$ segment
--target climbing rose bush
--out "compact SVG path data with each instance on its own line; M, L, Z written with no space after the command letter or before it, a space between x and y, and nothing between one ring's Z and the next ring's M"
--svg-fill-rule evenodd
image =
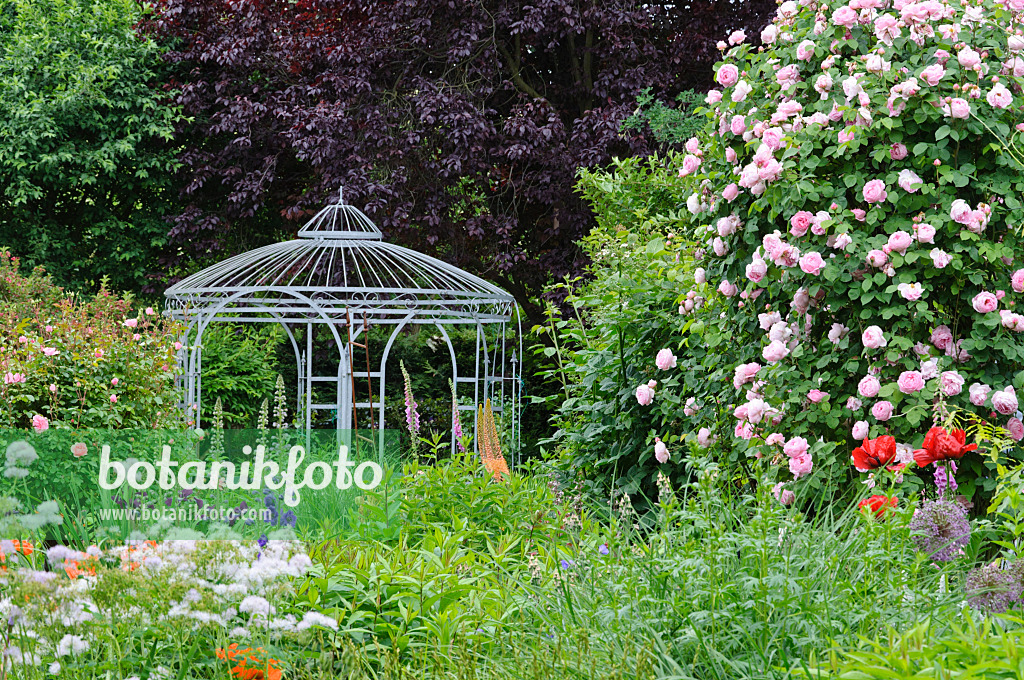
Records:
M704 441L726 437L788 457L792 477L800 478L824 462L848 469L854 441L888 434L917 448L932 421L954 412L984 418L1018 441L1024 434L1018 414L1024 352L1024 317L1017 309L1024 290L1024 262L1015 258L1022 221L1021 107L1024 103L1024 0L972 2L853 0L848 4L786 1L762 34L760 48L745 42L730 47L715 72L719 87L707 94L709 124L702 136L689 140L677 171L685 179L699 266L690 293L724 298L727 312L701 318L698 310L691 331L706 348L727 344L741 352L730 386L710 386L685 426ZM724 432L719 415L722 400L733 407L733 426ZM975 478L983 472L983 456L963 460Z

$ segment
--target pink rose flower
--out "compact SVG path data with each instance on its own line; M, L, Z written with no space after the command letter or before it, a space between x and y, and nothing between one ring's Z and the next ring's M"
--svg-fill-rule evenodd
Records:
M763 279L767 272L767 264L762 259L756 258L746 266L746 276L751 282L758 283Z
M686 416L692 416L696 414L698 410L696 406L696 397L691 397L687 399L684 405L683 411Z
M890 148L890 159L897 161L902 160L907 157L908 152L907 147L901 143L893 143Z
M883 250L873 249L868 252L866 260L869 265L878 268L884 267L888 262L888 256Z
M779 482L772 487L772 492L777 501L784 506L790 506L795 500L795 495L791 490L783 488L785 482Z
M887 346L887 341L884 336L883 332L878 326L872 325L867 328L862 334L862 344L867 348L872 349L883 348Z
M754 429L752 424L746 421L739 421L734 428L734 436L746 440L750 440L754 434Z
M781 446L785 444L786 441L784 436L780 433L773 433L767 436L764 443L767 445L777 445Z
M952 256L945 252L939 249L933 249L930 254L930 256L933 261L934 266L939 269L945 268L952 261Z
M737 198L740 192L738 185L735 183L730 183L723 191L723 196L727 201L731 202Z
M1019 269L1013 273L1011 280L1011 285L1014 291L1019 293L1024 292L1024 269Z
M969 396L971 403L977 406L983 406L986 401L991 390L991 387L985 384L979 383L973 383L969 389Z
M858 392L862 397L869 398L874 398L879 393L881 386L880 381L875 377L870 375L862 378L858 384Z
M843 5L833 12L831 19L834 24L847 28L851 28L858 23L859 16L857 12L849 6Z
M940 350L946 350L952 345L953 337L950 328L944 324L935 328L931 335L931 341L934 346Z
M913 242L911 235L904 231L900 230L893 233L890 236L887 244L892 252L897 252L902 255L903 255Z
M177 351L181 350L182 346L183 346L181 342L176 341L173 346L176 351Z
M148 315L154 315L156 314L155 310L151 307L147 307L145 310L145 314Z
M696 155L688 154L684 157L682 167L678 173L680 177L684 177L696 172L702 162Z
M654 394L654 390L646 384L636 387L636 398L638 403L643 406L646 406L653 402Z
M966 119L970 117L971 108L969 103L965 99L957 97L952 99L948 103L944 103L941 108L945 116L957 119Z
M41 432L45 431L49 429L49 422L47 418L41 415L36 414L32 418L32 426L36 432Z
M718 290L723 296L728 297L732 297L736 295L738 291L738 287L726 280L724 280L719 284Z
M1008 420L1006 427L1010 435L1010 437L1016 441L1021 441L1024 437L1024 424L1020 419L1013 417Z
M78 442L71 446L70 449L74 457L78 458L82 458L87 454L88 450L86 444L83 442Z
M710 429L706 427L703 427L698 431L697 438L698 445L706 449L713 441Z
M800 269L806 273L813 275L818 275L826 264L820 254L816 252L810 252L803 255L800 259Z
M981 57L979 53L969 47L964 47L958 52L957 57L959 64L968 69L973 69L981 64Z
M1018 401L1013 386L1009 386L992 394L992 404L994 409L1001 414L1006 415L1013 415L1018 409Z
M801 237L805 235L808 230L812 225L814 221L814 215L807 211L799 211L790 220L791 227L789 232L796 237Z
M784 452L788 457L793 458L800 457L808 455L809 449L809 442L803 437L798 437L792 438L786 442L783 448Z
M739 78L739 72L737 67L732 64L724 64L719 70L716 75L716 81L724 87L729 87L735 84Z
M808 399L813 403L819 403L829 396L827 392L824 392L818 389L811 389L808 394Z
M799 457L790 458L789 464L789 468L795 479L797 479L810 473L813 467L813 463L811 455L807 454Z
M869 433L869 424L865 421L862 420L855 423L852 430L852 437L857 440L862 440L868 437Z
M130 328L136 328L138 323L137 319L129 319L124 322L124 325Z
M116 403L117 401L117 397L115 394L111 394L109 398L110 402L112 403Z
M666 445L658 438L654 439L656 441L654 449L656 458L660 464L663 464L669 460L669 453Z
M762 350L762 357L768 362L774 364L786 357L789 353L789 349L781 342L777 341L773 341Z
M865 201L869 203L879 203L886 200L887 196L885 183L881 180L875 179L866 183L863 189L863 196Z
M827 336L828 339L831 343L836 345L840 343L843 338L849 333L849 328L840 323L833 323Z
M733 383L735 389L738 389L743 385L753 381L761 368L761 365L755 362L751 362L738 365L735 369L735 373Z
M735 135L742 135L747 129L745 118L743 115L736 115L731 119L730 126L731 132Z
M1002 83L998 83L986 94L986 100L989 105L998 109L1004 109L1010 107L1013 103L1013 97L1011 92Z
M972 306L977 313L988 313L994 311L998 308L998 299L994 294L987 292L981 292L972 298Z
M903 371L900 375L897 381L898 389L905 394L910 394L923 389L925 383L922 374L918 371Z
M862 401L856 397L850 396L845 405L848 410L854 411L859 410L862 406Z
M933 64L922 71L921 72L921 80L927 83L929 87L935 87L946 74L946 69L942 68L942 64Z
M883 422L887 421L891 418L894 407L889 401L885 400L876 402L872 409L872 415L878 420Z
M944 371L939 375L940 387L945 396L950 397L955 396L961 393L965 380L957 371Z
M805 287L800 287L794 294L794 298L791 304L791 306L797 313L802 314L807 312L810 304L810 295Z
M43 347L43 354L46 356L54 356L59 354L59 351L55 348L47 347Z
M815 43L810 40L803 40L797 47L796 55L798 60L808 61L814 57Z
M921 284L916 282L910 283L902 283L897 286L898 291L903 298L909 301L916 301L920 299L923 293L923 288Z
M677 367L677 359L671 349L665 348L658 351L655 362L657 367L662 370L668 370L668 369Z
M936 232L934 227L930 224L922 223L914 226L915 235L919 243L933 243L935 234Z
M917 185L923 184L922 178L916 174L913 170L905 169L899 173L898 180L898 185L905 191L909 193L916 193L918 189Z

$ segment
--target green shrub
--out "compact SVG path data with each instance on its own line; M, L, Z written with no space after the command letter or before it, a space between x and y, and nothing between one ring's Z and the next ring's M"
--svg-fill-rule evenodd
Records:
M202 364L202 394L206 412L202 416L209 421L216 400L220 399L224 407L223 418L227 427L255 427L263 399L271 400L278 374L277 355L284 333L277 324L263 324L256 326L245 326L228 323L213 323L204 330L202 340L203 349Z

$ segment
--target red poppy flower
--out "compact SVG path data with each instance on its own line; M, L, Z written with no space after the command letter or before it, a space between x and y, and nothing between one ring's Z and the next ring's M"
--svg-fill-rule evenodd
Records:
M927 433L922 445L923 449L915 450L914 457L915 462L922 467L938 461L955 460L962 458L965 453L977 449L977 444L966 445L966 435L964 430L960 429L949 432L940 427L932 427Z
M879 468L888 464L895 458L897 450L895 438L886 434L873 440L864 439L862 445L853 450L852 455L854 465L860 472Z
M858 509L863 510L868 507L878 518L882 518L890 507L895 508L897 504L897 497L894 496L890 498L883 495L874 495L862 500L858 504Z

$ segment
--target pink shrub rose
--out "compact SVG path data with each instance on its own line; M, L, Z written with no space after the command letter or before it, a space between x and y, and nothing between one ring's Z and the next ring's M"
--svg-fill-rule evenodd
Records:
M1008 431L1011 438L1016 441L1021 441L1024 437L1024 424L1020 419L1013 417L1007 420L1006 428Z
M866 183L863 189L863 196L865 201L869 203L879 203L886 200L887 196L885 183L881 180L875 179Z
M963 376L956 371L943 371L939 377L940 381L940 387L945 396L950 397L955 396L961 393L965 380Z
M1013 415L1018 409L1018 401L1014 389L1011 385L1001 390L997 391L992 394L992 404L994 409L999 413L1005 415Z
M921 390L924 386L924 379L922 375L919 371L903 371L900 375L897 381L898 389L905 394L910 394Z
M880 382L876 377L868 375L862 378L858 385L858 392L862 397L869 398L874 398L879 393L881 386Z
M887 421L891 418L894 408L890 401L885 400L876 402L872 408L872 415L878 420L883 422Z
M800 259L800 269L806 273L813 275L819 275L821 271L825 267L826 263L819 253L815 252L810 252L803 255Z
M737 66L730 64L724 64L719 70L716 75L716 81L724 87L729 87L735 84L739 78L739 72Z
M789 468L795 479L797 479L808 474L812 471L813 465L812 457L808 454L790 458L789 464Z
M873 325L866 328L862 334L862 343L866 348L873 349L884 348L888 344L880 327Z
M677 367L677 359L671 349L663 348L657 353L655 362L657 367L661 370L668 370L668 369Z
M977 313L988 313L994 311L998 308L998 299L994 294L987 292L981 292L972 298L972 306Z
M969 389L969 396L971 403L977 406L983 406L986 401L991 390L991 387L985 384L979 383L973 383Z

